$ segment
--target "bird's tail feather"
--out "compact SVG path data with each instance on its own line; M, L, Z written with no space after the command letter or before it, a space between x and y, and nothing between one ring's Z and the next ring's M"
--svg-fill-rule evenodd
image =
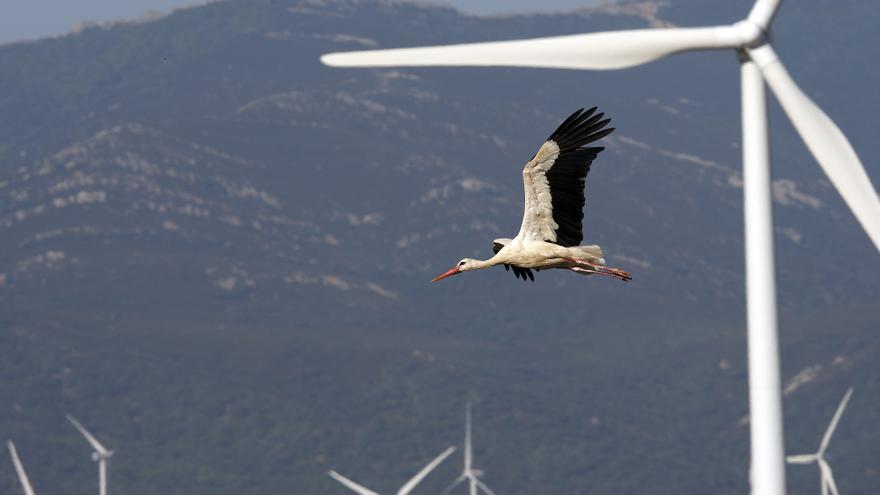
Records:
M597 264L604 265L605 263L603 250L597 245L590 245L586 246L578 246L577 248L581 253L578 258L586 259L592 262Z

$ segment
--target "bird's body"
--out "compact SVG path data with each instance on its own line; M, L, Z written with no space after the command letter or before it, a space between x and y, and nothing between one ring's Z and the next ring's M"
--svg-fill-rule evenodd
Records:
M559 268L571 264L571 259L585 260L597 265L605 265L603 253L600 247L596 245L580 246L561 246L557 244L545 241L537 240L511 239L509 243L501 243L509 239L496 239L493 244L502 246L494 257L488 261L493 262L514 265L521 268L539 269Z
M464 259L451 269L437 277L435 281L466 271L483 269L499 265L512 270L518 278L535 280L531 270L566 269L587 275L599 274L627 281L632 278L622 270L606 267L602 249L595 245L579 245L583 240L582 228L585 180L593 160L605 148L584 146L611 133L613 128L605 128L610 119L601 120L604 114L595 114L596 107L588 110L580 109L563 122L559 127L543 144L535 155L522 170L525 197L523 219L519 233L513 239L496 239L493 244L494 256L487 260Z

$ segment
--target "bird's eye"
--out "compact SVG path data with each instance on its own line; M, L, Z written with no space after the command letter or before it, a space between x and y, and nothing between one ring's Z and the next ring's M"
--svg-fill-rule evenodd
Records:
M466 261L463 260L459 262L458 266L460 267L465 265Z

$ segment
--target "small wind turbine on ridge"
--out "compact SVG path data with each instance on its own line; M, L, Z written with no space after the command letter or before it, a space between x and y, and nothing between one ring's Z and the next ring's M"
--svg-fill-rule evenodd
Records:
M464 470L458 478L443 491L441 495L447 495L465 480L469 480L469 495L477 495L479 489L489 495L495 495L479 478L483 473L481 470L474 470L472 467L473 460L472 445L472 430L471 426L472 422L471 405L469 401L466 407L466 425L464 455Z
M808 464L817 463L820 471L820 475L821 491L822 495L828 495L829 491L833 495L839 495L839 493L834 479L832 469L825 458L825 454L831 438L853 392L853 388L849 388L837 409L821 441L820 446L817 452L813 454L788 456L786 461L791 464Z
M22 464L19 458L13 442L12 440L8 440L7 445L16 471L23 490L26 495L36 495L32 487Z
M396 493L396 495L407 495L413 491L417 485L441 463L455 451L455 447L449 447L421 470L412 478L405 483ZM332 470L328 474L333 478L348 488L360 495L379 495L379 494L347 478Z
M87 440L94 450L92 454L92 460L98 463L99 467L99 495L107 495L107 461L113 455L114 451L106 449L103 445L80 424L75 418L68 414L66 417L73 425Z
M771 23L783 0L756 0L747 18L731 25L685 28L626 30L520 40L326 54L320 58L324 64L335 67L496 66L593 70L623 69L651 62L667 56L689 51L729 49L737 53L741 68L741 81L747 313L749 361L749 388L751 428L751 486L753 495L782 495L786 494L781 387L779 356L768 127L765 87L767 83L808 148L878 250L880 246L880 199L858 156L841 130L794 82L770 44Z

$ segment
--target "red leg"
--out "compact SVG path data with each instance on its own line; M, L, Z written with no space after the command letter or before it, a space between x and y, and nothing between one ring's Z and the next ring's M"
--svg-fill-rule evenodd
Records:
M601 270L597 270L579 267L570 267L569 269L577 273L585 275L590 275L595 274L617 279L625 282L630 280L630 279L621 275L612 272Z
M588 261L574 258L569 258L568 261L581 265L585 265L591 268L595 272L593 273L606 274L624 281L628 281L632 279L629 273L624 270L597 265ZM580 273L583 273L579 270L574 270Z

